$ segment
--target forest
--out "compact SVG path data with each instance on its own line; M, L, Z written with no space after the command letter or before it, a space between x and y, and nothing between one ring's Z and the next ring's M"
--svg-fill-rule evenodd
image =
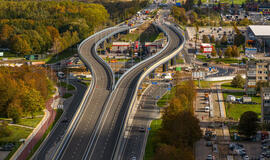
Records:
M10 1L0 0L0 48L9 48L11 52L18 55L37 54L41 54L45 53L52 54L57 54L81 41L98 30L106 26L110 26L131 16L139 9L147 4L147 2L131 1L133 2L107 2L99 1L95 3L70 1Z
M73 2L65 1L61 2L49 1L36 2L30 1L0 1L0 42L1 48L10 48L12 52L19 54L37 54L49 52L54 54L58 53L71 46L78 43L81 40L93 33L94 27L105 25L108 20L109 15L104 7L99 4L88 4L80 2Z
M48 79L49 74L47 70L42 67L23 66L21 67L0 67L0 117L12 118L13 122L17 123L23 117L30 116L34 116L36 112L42 111L45 107L45 102L52 94L54 90L52 81Z

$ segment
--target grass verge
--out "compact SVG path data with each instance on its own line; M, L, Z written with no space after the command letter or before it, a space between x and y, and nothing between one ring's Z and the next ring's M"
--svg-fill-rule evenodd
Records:
M259 115L260 117L261 110L260 99L262 98L258 97L251 97L253 102L257 102L259 104L230 104L226 102L225 103L226 114L228 118L231 118L235 120L239 120L242 114L247 111L253 111ZM240 93L222 93L225 101L228 95L233 95L237 98L241 98L244 94L244 92Z
M152 121L150 126L151 130L149 131L148 140L147 138L147 143L144 156L144 160L149 160L153 158L154 154L154 150L156 145L157 145L157 141L155 140L157 135L158 130L161 128L162 120L160 119L156 120L154 120Z
M44 117L35 117L33 118L29 118L21 119L19 123L18 124L31 127L36 127L42 119Z
M63 87L67 89L68 91L75 90L75 87L73 85L69 84L68 84L65 82L59 82L57 85L61 87Z
M200 84L201 88L211 88L214 83L222 82L224 81L200 81ZM199 83L196 79L196 81L194 81L196 86L199 87Z
M50 133L54 126L61 116L63 112L63 110L61 109L57 109L56 112L57 112L56 115L54 122L50 125L43 135L42 137L33 148L27 158L27 160L29 160L33 155L39 147L41 144L45 139L49 133Z
M56 63L56 62L66 58L68 58L72 56L77 53L77 49L73 49L73 51L70 47L69 49L67 49L64 51L55 55L51 56L46 59L45 60L46 63L49 64Z
M231 82L227 82L229 83L225 83L221 85L222 90L223 89L234 90L243 90L243 88L236 88L231 86Z
M157 106L161 107L165 107L168 103L172 97L175 93L175 91L176 87L172 87L171 91L167 91L157 102Z
M7 128L11 131L11 135L7 137L4 137L0 138L0 143L2 144L11 143L15 144L15 146L5 159L5 160L9 160L12 156L17 150L20 146L21 144L22 143L18 141L21 139L26 139L28 136L32 131L32 129L25 128L23 127L11 126L7 126Z
M70 93L65 93L63 96L63 98L68 98L72 96L72 94Z
M241 63L242 61L243 60L239 60L234 58L207 58L206 56L202 55L196 55L196 58L202 61L203 62L214 62L218 63L222 62L227 64L236 63Z

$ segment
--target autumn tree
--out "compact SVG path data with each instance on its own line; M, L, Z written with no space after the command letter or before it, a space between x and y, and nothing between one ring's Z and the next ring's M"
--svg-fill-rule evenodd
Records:
M203 43L209 43L210 41L208 36L207 35L203 35L203 40L202 38Z
M192 147L195 142L200 139L202 135L199 124L199 120L192 115L194 114L189 111L183 111L175 113L169 112L169 109L166 108L165 111L166 115L165 113L162 118L163 119L162 123L162 127L160 131L160 135L163 142L167 144L176 146L177 147L184 146L188 147Z
M239 57L240 55L239 51L237 46L232 46L232 52L231 53L232 57Z
M32 50L31 50L30 46L27 41L23 39L19 36L15 35L14 37L13 35L11 42L12 40L12 47L11 47L13 50L14 51L17 53L25 55L25 54L29 54Z
M211 54L211 56L216 57L217 53L215 47L213 47Z
M217 42L216 41L214 36L213 34L210 38L210 42L213 43Z
M163 160L167 159L176 160L193 160L195 159L193 155L192 149L191 148L183 147L179 147L177 148L171 145L163 144L162 144L157 148L156 153L154 157L154 160Z
M24 108L24 112L27 113L28 113L33 117L34 117L34 113L38 112L36 111L41 111L44 107L45 103L43 99L38 91L32 88L26 87L24 88L25 92L23 96L22 104Z
M13 27L8 25L9 24L4 24L1 30L0 35L0 41L1 43L5 43L6 46L7 44L7 42L11 37L14 33L14 31Z
M227 40L228 42L227 38L228 37L224 34L222 38L221 39L221 44L223 45L227 45Z
M232 55L232 49L229 45L225 51L225 57L231 57Z

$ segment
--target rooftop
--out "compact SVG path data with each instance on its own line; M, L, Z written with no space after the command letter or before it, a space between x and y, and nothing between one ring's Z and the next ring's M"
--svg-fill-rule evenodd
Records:
M262 36L260 37L270 36L270 25L250 25L249 27L255 36Z

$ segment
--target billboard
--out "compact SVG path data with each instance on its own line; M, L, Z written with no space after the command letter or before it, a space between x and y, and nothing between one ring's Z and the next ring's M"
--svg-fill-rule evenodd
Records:
M248 54L256 54L257 52L257 48L245 48L245 53Z

